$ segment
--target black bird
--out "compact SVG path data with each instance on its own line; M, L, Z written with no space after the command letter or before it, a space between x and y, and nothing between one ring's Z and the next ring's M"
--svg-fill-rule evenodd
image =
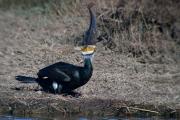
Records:
M63 62L59 62L46 67L42 69L37 73L38 77L36 80L38 83L43 89L43 90L54 93L69 93L73 91L75 89L85 84L89 81L91 77L93 72L92 59L94 54L95 48L95 42L96 24L96 20L95 15L92 9L93 4L91 2L88 6L88 8L90 15L90 22L89 29L86 31L85 36L83 42L82 41L83 46L81 49L82 55L84 59L84 66L77 66L67 63Z

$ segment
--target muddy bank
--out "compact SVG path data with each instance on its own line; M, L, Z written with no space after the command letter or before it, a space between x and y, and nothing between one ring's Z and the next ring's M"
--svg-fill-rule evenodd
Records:
M66 116L76 114L76 115L95 116L138 116L145 117L152 116L173 117L180 117L180 111L179 107L173 108L173 104L159 104L159 105L143 103L139 104L134 103L136 102L129 101L125 101L114 99L104 99L85 97L82 96L78 98L76 98L69 96L54 95L45 93L30 91L32 92L28 92L27 91L25 95L23 95L22 91L17 93L17 90L15 94L11 91L11 94L10 92L6 93L1 93L0 102L1 107L0 110L0 114L7 114L7 113L15 115L22 115L26 116L39 115L43 115L44 117L49 116L55 116L62 115Z

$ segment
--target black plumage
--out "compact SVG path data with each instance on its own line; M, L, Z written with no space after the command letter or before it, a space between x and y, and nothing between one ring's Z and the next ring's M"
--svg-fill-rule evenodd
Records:
M88 49L84 48L82 54L84 58L84 66L77 66L67 63L63 62L59 62L52 65L46 67L42 69L37 73L38 77L36 80L38 83L43 89L43 90L54 93L67 93L71 92L75 89L87 83L91 77L92 76L93 68L91 61L93 56L94 51L93 49L95 48ZM93 45L94 43L96 26L96 21L95 16L91 8L92 8L93 5L91 3L88 7L90 14L90 24L89 28L86 33L85 37L83 41L83 45L87 46L89 45ZM90 53L86 51L91 50Z
M38 77L36 81L37 81L42 88L46 91L52 92L55 93L66 93L70 92L75 89L87 83L91 77L92 76L93 68L90 59L85 59L85 62L83 67L79 66L77 66L70 64L62 62L59 62L49 66L42 69L38 72ZM53 82L58 84L56 85L58 85L56 89L54 88L53 87Z

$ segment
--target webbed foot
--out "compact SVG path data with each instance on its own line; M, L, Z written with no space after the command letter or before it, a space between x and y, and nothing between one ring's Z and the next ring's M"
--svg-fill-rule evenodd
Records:
M64 93L63 96L70 96L78 98L79 97L83 94L80 93L75 91L71 91L71 92Z

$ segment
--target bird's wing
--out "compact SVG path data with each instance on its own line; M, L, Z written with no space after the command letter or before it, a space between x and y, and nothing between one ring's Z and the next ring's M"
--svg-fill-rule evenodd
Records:
M69 82L71 80L70 76L69 76L64 72L61 70L57 68L56 68L51 72L54 72L50 74L55 74L53 76L55 77L57 81Z
M62 70L58 68L54 67L55 68L45 68L39 71L38 73L38 77L42 79L49 79L54 80L58 82L69 82L71 80L70 76L69 76Z

